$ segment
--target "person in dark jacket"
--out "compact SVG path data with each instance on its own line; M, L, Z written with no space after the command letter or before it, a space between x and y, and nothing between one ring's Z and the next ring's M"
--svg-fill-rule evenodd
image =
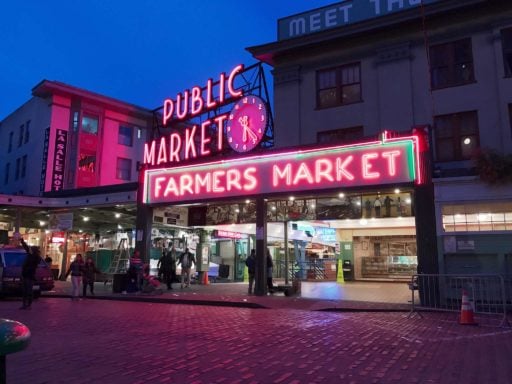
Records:
M178 264L181 264L182 269L181 274L181 288L185 287L189 287L191 278L191 268L196 262L194 255L190 252L187 247L184 252L179 256Z
M20 239L21 243L27 254L27 255L22 266L22 281L23 303L21 309L31 309L31 305L33 300L33 287L36 277L36 271L40 261L41 261L41 256L39 248L34 246L30 247L26 244L23 238Z
M163 280L166 284L168 290L172 290L172 282L174 278L176 271L176 263L175 252L174 247L168 252L164 252L163 256L159 260L157 266L159 270L159 276L161 276Z
M83 267L82 276L83 274L83 297L86 297L87 286L89 286L91 295L94 296L94 291L95 273L102 273L97 268L92 257L88 257Z
M72 289L72 295L71 300L79 300L79 291L81 282L84 263L81 254L77 254L74 261L70 265L68 270L66 273L66 279L71 273Z
M249 283L248 292L249 295L253 294L253 288L255 277L255 270L256 262L255 249L252 249L250 254L246 260L245 263L248 268Z
M270 252L271 251L267 248L266 252L267 272L267 282L268 292L272 294L274 293L273 278L273 261Z

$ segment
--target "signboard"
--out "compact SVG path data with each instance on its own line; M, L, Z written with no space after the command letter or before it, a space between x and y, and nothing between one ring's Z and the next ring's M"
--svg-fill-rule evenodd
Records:
M214 236L218 238L223 238L238 239L247 238L247 235L242 233L229 231L223 230L217 230L214 232Z
M54 155L52 168L52 172L51 191L59 191L63 189L66 156L67 146L67 136L68 132L66 130L58 129L56 131Z
M61 214L50 214L48 225L48 229L52 231L62 231L69 230L73 228L73 213L63 213Z
M46 171L47 169L48 154L50 135L50 127L49 127L45 129L43 147L43 154L41 171L40 188L40 192L44 192L45 188Z
M184 207L169 206L171 207L160 208L158 207L154 209L153 216L153 223L157 223L165 225L176 226L188 226L188 208Z
M146 143L144 149L143 163L153 166L159 166L170 165L198 158L211 156L223 151L229 146L233 150L240 153L249 152L258 146L265 136L269 121L269 111L265 100L255 95L249 94L248 88L235 83L238 78L243 79L245 69L243 65L239 63L229 74L221 73L217 82L209 79L204 87L195 86L177 94L174 99L168 98L164 100L162 115L162 125L169 128L169 133ZM231 110L226 109L232 105Z
M283 40L348 25L378 17L387 15L441 1L442 0L354 0L350 1L345 1L299 14L283 18L278 20L278 39Z
M210 198L222 198L288 192L302 192L306 190L320 190L349 187L380 185L413 182L421 182L417 164L418 136L413 136L405 138L387 139L385 134L382 141L346 146L340 146L263 155L178 167L144 170L144 185L143 202L147 204L162 203L174 203L188 201L203 201Z

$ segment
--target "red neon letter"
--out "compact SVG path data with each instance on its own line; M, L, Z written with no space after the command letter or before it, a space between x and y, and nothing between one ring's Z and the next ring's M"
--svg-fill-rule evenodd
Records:
M225 98L225 73L221 73L220 75L219 86L219 103L221 104L224 102Z
M191 156L195 158L197 155L195 146L194 141L195 132L197 127L195 124L191 130L187 128L185 131L185 153L184 158L188 160Z
M155 140L152 140L150 147L147 142L146 144L145 142L144 151L144 159L143 163L145 164L149 164L154 165L155 163L155 144L156 146Z
M167 157L166 142L165 137L161 137L160 141L159 150L157 161L157 165L162 163L166 163L167 161Z
M201 124L201 139L200 154L203 156L208 155L210 154L210 150L207 146L208 142L209 144L211 140L211 138L206 136L206 127L211 124L211 120L207 120Z
M216 106L217 102L216 104L215 98L213 94L213 83L212 79L208 79L207 86L206 104L206 108L210 109Z
M173 133L170 135L169 154L169 162L176 161L174 162L178 162L180 161L179 154L180 153L182 144L180 135L177 133Z
M396 174L396 161L395 157L400 156L401 152L397 150L394 151L390 151L384 152L382 153L382 157L386 158L388 161L388 171L390 176L395 176Z
M180 178L180 194L183 196L187 191L190 195L194 193L192 189L193 182L193 178L191 175L187 174L183 174Z
M172 100L170 99L165 99L164 102L163 124L165 126L168 120L170 120L174 111L174 104Z
M217 147L219 151L221 151L223 147L223 141L224 121L227 119L228 115L222 115L215 118L214 117L214 121L217 127Z
M164 182L166 178L164 177L159 177L155 178L155 186L153 195L155 198L159 198L160 197L160 193L162 188L161 183L163 183Z
M372 164L368 161L379 158L377 153L368 153L363 155L362 156L362 162L363 178L366 179L373 179L378 178L380 177L380 173L376 172L371 172Z
M295 185L299 184L301 180L305 180L310 184L312 184L314 180L309 169L307 165L303 162L304 163L301 163L293 181L294 186Z
M234 85L234 78L237 73L243 70L244 67L243 64L239 64L241 65L236 66L231 72L228 78L228 90L232 97L238 97L242 95L242 90L236 91L235 92Z
M210 173L206 173L202 178L200 174L195 174L195 190L196 194L202 193L201 192L201 187L205 187L205 192L211 192L211 175Z
M272 175L273 173L273 179L272 177L274 187L278 186L279 182L279 179L285 179L286 184L288 187L291 183L291 165L287 164L282 172L277 165L274 165Z
M194 115L198 114L201 111L203 107L203 100L201 96L201 88L196 86L192 88L191 97L191 114Z
M176 101L176 114L179 120L180 119L184 119L187 115L188 108L189 92L187 89L184 93L184 96L181 95L181 93L178 93Z
M244 170L243 175L246 182L243 187L243 189L247 191L251 191L255 189L257 187L258 183L257 184L257 179L254 174L256 173L256 169L255 167L251 167Z
M215 193L221 193L225 191L224 187L220 185L222 180L220 179L225 175L225 171L214 171L212 174L213 180L212 191Z
M179 193L178 187L177 187L175 179L172 177L170 177L166 187L166 189L164 192L164 197L166 197L171 193L178 197L180 196Z
M317 184L321 183L323 177L326 181L328 181L333 182L334 180L332 173L333 167L332 162L326 159L318 159L315 163L315 181Z
M237 190L241 190L242 188L240 184L240 180L241 176L239 171L236 169L231 169L226 172L226 189L229 191L236 188Z
M349 172L345 169L352 161L354 156L350 155L343 162L342 163L341 158L336 158L336 181L340 181L345 177L349 180L354 180L354 175Z

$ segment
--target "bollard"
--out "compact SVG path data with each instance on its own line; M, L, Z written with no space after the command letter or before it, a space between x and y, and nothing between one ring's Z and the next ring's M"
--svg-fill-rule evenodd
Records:
M6 355L23 350L29 345L31 334L29 328L20 322L6 319L0 319L0 384L6 384Z

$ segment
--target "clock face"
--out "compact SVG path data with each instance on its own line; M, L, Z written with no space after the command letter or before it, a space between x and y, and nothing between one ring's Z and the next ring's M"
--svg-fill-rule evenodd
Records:
M226 129L227 140L230 146L237 152L247 152L251 150L259 144L264 134L267 127L267 110L265 102L260 98L256 96L246 96L239 100L234 106L228 118Z

